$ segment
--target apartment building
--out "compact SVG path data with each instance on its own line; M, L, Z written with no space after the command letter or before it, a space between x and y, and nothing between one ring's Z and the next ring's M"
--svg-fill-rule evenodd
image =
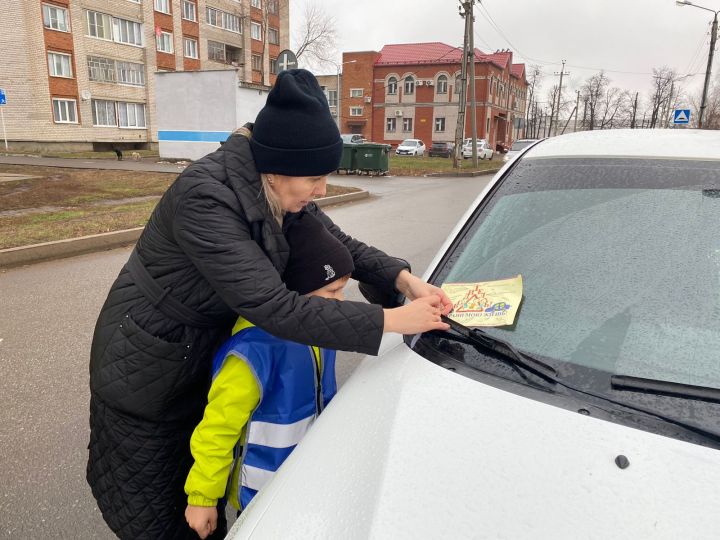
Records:
M350 52L342 54L344 67L341 86L341 131L345 133L358 133L373 141L397 144L407 138L420 138L428 144L432 141L454 141L458 118L462 49L437 42L385 45L381 51ZM524 64L513 64L511 51L498 51L489 54L475 49L476 120L478 137L487 139L493 148L500 143L510 144L513 140L522 137L521 122L525 115L526 92L528 87ZM470 136L471 112L468 90L465 136Z
M4 52L0 64L0 86L6 93L7 103L3 108L8 139L13 150L48 148L79 150L118 148L145 148L157 142L154 73L159 71L236 70L239 85L267 87L273 84L277 70L276 59L280 51L289 47L289 0L25 0L7 2L0 23L0 45ZM188 102L187 107L203 107L202 102Z

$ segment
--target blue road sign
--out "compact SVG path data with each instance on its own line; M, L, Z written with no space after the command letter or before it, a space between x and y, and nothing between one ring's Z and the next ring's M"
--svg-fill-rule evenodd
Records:
M4 90L2 89L0 89L0 105L5 105L6 103L6 95Z
M673 124L689 124L690 116L690 109L674 109Z

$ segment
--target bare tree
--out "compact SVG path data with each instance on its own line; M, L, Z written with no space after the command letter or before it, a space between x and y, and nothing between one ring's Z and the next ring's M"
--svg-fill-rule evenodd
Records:
M706 106L703 119L703 129L720 129L720 74L718 74L710 85L706 99ZM692 107L691 122L697 128L697 121L699 113L701 100L701 92L689 99Z
M318 68L324 68L334 65L332 60L336 54L337 29L335 19L327 13L317 0L308 0L302 16L298 18L298 24L295 29L295 41L293 47L297 58L309 67Z
M602 118L602 107L610 81L602 70L599 73L590 77L583 85L581 89L582 98L586 109L583 121L583 128L590 130L594 130L597 126L598 118Z
M542 76L542 72L539 65L531 65L529 68L529 87L527 96L526 113L526 136L535 137L537 129L537 106L536 89L540 87Z
M661 68L653 68L653 90L650 99L650 123L649 127L654 128L658 126L666 126L665 120L672 102L677 98L675 86L676 72L670 68L665 66Z

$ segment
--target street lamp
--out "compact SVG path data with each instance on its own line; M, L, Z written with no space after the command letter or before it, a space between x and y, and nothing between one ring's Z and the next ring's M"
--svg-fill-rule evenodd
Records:
M690 6L705 10L713 13L714 17L712 25L710 46L704 84L698 122L698 128L702 130L703 124L703 119L707 96L712 66L713 58L718 26L718 14L720 11L717 11L694 4L688 0L676 0L676 5L681 7L684 6Z
M350 61L339 63L335 63L337 72L336 91L336 121L339 130L341 128L340 119L341 110L340 103L341 92L340 83L340 75L341 67L347 64L356 63L358 60L350 60Z

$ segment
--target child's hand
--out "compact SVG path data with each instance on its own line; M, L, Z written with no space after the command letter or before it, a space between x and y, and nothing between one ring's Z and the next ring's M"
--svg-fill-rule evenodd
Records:
M201 539L204 539L214 532L217 526L217 507L205 507L188 505L185 512L186 520L190 527L195 530Z

